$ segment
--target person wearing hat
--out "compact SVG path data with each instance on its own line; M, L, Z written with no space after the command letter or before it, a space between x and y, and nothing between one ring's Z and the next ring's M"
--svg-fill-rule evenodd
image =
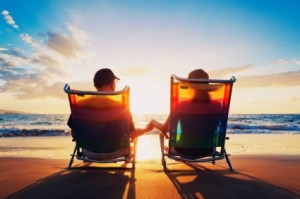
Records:
M116 80L120 80L120 78L116 77L110 68L102 68L95 73L93 81L94 81L94 85L97 91L104 92L114 92L116 88ZM152 130L153 129L153 125L149 122L150 123L146 126L147 127L142 129L138 128L135 128L135 126L131 115L131 119L130 130L131 131L130 136L133 139L147 132ZM72 116L71 114L67 123L70 128L71 128L71 133L74 141L76 138L72 130L73 125L72 122ZM86 102L89 103L93 103L92 101L90 102Z
M221 109L220 103L212 103L209 94L210 93L201 91L197 92L197 88L193 94L193 98L189 101L185 102L180 102L180 110L191 110L195 109L191 102L195 102L199 104L203 103L204 109L217 110L217 111ZM181 127L183 132L187 133L195 131L195 129L200 129L198 130L205 129L214 128L215 124L212 118L207 118L207 122L191 124L190 120L193 119L189 116L184 116L186 117L181 119ZM165 122L161 123L155 120L151 120L151 123L155 129L156 128L166 137L168 137L167 133L170 131L170 114ZM175 147L175 150L182 155L190 156L191 157L212 152L213 149L210 151L200 149L190 149ZM209 79L209 74L202 69L197 69L190 72L187 79ZM207 107L207 103L211 103L209 107ZM202 85L193 85L196 87ZM185 124L186 121L189 124Z

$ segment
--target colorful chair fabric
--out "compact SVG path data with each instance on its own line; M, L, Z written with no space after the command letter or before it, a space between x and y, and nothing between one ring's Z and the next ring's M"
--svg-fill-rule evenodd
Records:
M179 161L188 162L214 162L225 158L231 171L234 171L225 148L226 132L229 108L233 83L237 80L233 77L229 80L197 79L190 79L182 78L172 75L171 78L170 113L170 128L168 144L165 144L165 140L163 136L160 135L162 155L162 164L166 170L166 157Z
M68 168L70 169L73 163L74 157L85 162L95 162L104 163L124 161L128 163L131 162L133 169L135 166L135 155L136 143L130 137L130 133L131 117L129 105L130 104L129 99L130 91L129 87L125 87L123 90L115 92L80 91L75 90L71 90L68 84L65 84L64 90L68 95L71 110L72 128L74 139L76 143Z

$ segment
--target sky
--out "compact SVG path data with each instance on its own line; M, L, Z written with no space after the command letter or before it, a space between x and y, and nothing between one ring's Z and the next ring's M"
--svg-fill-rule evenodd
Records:
M95 72L102 68L111 68L120 79L117 87L118 91L128 84L131 92L131 111L136 114L169 113L169 83L172 73L185 78L190 71L199 68L206 70L212 79L228 79L235 75L237 80L233 87L230 114L253 114L300 113L300 2L292 0L244 0L214 0L210 1L174 0L131 1L113 0L91 0L87 1L77 0L0 0L0 109L21 111L31 113L51 114L70 113L67 95L62 91L66 82L74 89L93 90L93 77Z

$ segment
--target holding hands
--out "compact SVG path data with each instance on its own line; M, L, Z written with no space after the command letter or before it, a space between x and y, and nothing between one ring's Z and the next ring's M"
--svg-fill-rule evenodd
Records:
M131 134L131 138L134 139L144 134L145 133L152 131L154 128L158 129L160 134L167 138L170 137L167 135L169 123L162 124L159 122L153 119L146 125L147 126L143 129L137 129Z
M168 131L167 124L162 124L159 122L153 119L148 123L151 124L153 127L154 128L158 129L160 134L167 138L169 137L167 134Z

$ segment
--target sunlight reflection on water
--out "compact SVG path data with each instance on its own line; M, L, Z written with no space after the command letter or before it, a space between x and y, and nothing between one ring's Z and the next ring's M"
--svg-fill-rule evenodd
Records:
M155 159L159 159L161 157L160 146L159 135L144 135L138 138L137 151L137 160Z

